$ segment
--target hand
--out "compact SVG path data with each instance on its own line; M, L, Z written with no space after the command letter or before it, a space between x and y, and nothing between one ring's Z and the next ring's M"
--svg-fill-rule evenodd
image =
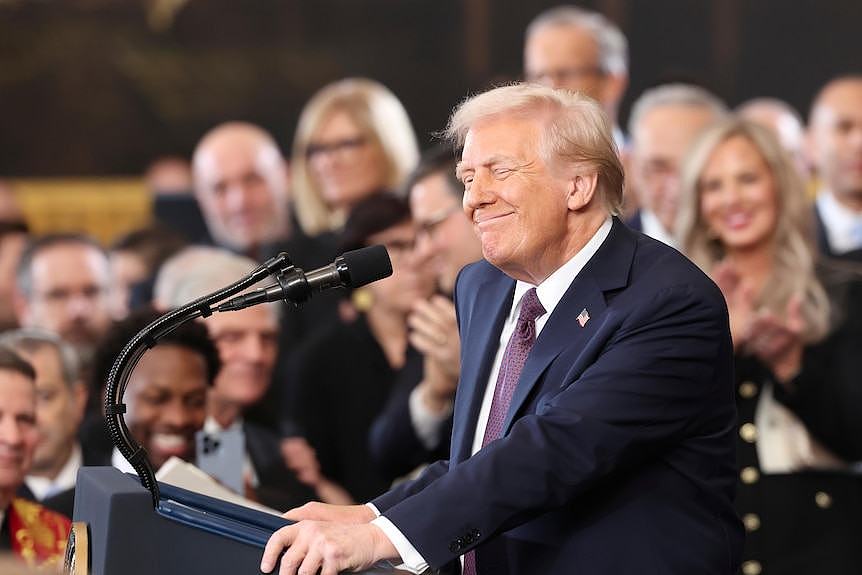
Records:
M442 296L436 295L427 301L420 300L413 306L413 310L408 319L408 325L411 331L409 335L410 343L425 356L431 358L437 362L442 370L452 379L457 380L460 373L460 341L454 304L448 299Z
M738 349L744 345L749 329L749 325L755 309L755 294L752 288L743 282L742 278L735 265L727 260L723 260L713 268L711 276L725 297L729 315L730 327L734 348Z
M282 517L297 522L307 520L333 522L352 524L361 524L368 523L376 518L374 513L367 505L337 505L315 502L311 502L285 512Z
M281 453L286 466L296 473L297 478L303 483L314 487L321 479L320 466L314 450L304 438L300 437L286 437L281 442Z
M323 575L334 575L347 570L365 570L382 560L397 559L399 555L390 541L377 526L369 524L353 524L306 520L280 529L273 534L266 545L259 569L266 574L272 571L283 549L287 548L281 558L280 575L315 575L319 572Z
M794 296L789 301L783 318L769 312L760 313L752 320L745 338L745 349L757 357L770 368L780 382L785 383L792 379L800 369L804 345L802 334L805 328L805 321L802 311L802 299L798 296Z

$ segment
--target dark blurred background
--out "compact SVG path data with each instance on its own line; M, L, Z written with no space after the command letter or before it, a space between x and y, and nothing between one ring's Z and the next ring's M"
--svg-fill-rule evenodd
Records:
M384 82L402 99L425 146L443 125L452 106L471 91L520 76L524 28L537 13L559 1L447 0L0 0L0 176L31 177L140 173L154 157L169 154L188 155L205 129L228 119L250 120L269 128L287 150L300 109L310 95L326 83L345 76L367 76ZM577 3L602 12L618 23L629 38L631 82L621 114L624 125L629 103L645 88L668 79L692 79L714 90L732 105L754 96L778 96L790 102L805 115L814 91L833 75L860 67L859 24L862 20L862 2L851 0L596 0Z

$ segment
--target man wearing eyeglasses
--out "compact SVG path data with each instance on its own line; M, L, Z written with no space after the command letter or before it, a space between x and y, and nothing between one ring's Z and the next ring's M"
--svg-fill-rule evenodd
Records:
M526 81L582 93L598 101L612 123L614 139L618 148L622 149L624 141L623 134L617 124L618 108L628 84L628 66L627 41L620 29L601 14L573 6L563 5L542 12L528 25L524 50L524 71Z
M428 299L417 302L409 319L411 344L424 355L423 379L419 382L406 381L404 387L395 390L386 408L376 419L369 438L371 453L383 474L393 477L402 476L421 464L434 461L448 454L452 420L453 400L460 371L460 344L454 305L451 300L457 275L464 266L482 259L481 245L462 207L464 186L455 176L455 157L450 146L442 145L427 151L408 181L407 188L412 216L417 229L415 256L420 265L431 266L436 276L439 293Z
M87 367L97 344L111 323L109 289L109 261L102 247L89 237L77 234L56 234L42 237L29 245L22 254L17 273L17 292L15 296L15 308L21 327L43 329L56 334L73 346L80 356L83 365Z

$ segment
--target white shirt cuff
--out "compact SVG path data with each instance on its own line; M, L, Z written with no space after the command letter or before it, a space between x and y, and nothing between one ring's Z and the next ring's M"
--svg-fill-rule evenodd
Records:
M409 398L409 407L411 422L418 438L424 447L429 450L436 448L440 442L441 428L453 411L453 403L449 402L446 409L439 413L431 410L426 406L422 397L421 389L421 385L413 389Z
M427 562L393 523L383 516L379 516L370 523L381 529L386 537L389 539L402 559L403 563L399 565L393 565L394 568L404 570L417 575L425 572L429 567ZM376 510L373 505L368 504L372 509Z

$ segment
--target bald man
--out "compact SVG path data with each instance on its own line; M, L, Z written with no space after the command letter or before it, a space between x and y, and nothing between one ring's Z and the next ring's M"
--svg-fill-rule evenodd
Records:
M273 138L261 128L248 123L228 123L217 126L205 135L196 148L193 159L193 168L195 193L210 232L215 242L234 251L252 254L267 244L286 239L291 235L289 215L286 165Z
M818 227L818 240L823 254L862 262L862 74L836 78L825 85L814 100L809 119L808 143L811 160L816 169L821 182L816 204Z
M328 235L309 237L291 219L286 162L273 137L263 129L250 123L230 122L216 126L201 139L193 155L194 191L211 236L216 244L259 262L282 251L287 252L294 264L307 271L330 263L336 255L334 239ZM313 330L335 320L336 301L333 294L314 296L301 310L287 309L281 316L278 362L274 374L275 382L265 400L249 412L249 418L265 425L276 426L281 415L275 412L278 401L273 394L284 388L284 374L290 351Z

